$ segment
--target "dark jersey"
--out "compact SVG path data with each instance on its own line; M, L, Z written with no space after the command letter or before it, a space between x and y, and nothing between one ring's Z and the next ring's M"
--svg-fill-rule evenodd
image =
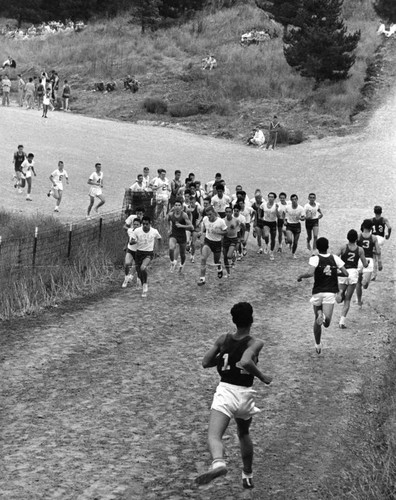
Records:
M186 222L184 216L187 215L183 211L180 216L176 216L173 212L170 216L169 219L172 225L171 234L170 236L175 238L178 242L182 243L186 242L187 238L186 237L186 230L183 228L176 227L176 223L179 223L186 226Z
M355 250L351 250L347 244L346 247L344 251L340 256L340 257L343 261L345 263L344 267L347 269L357 269L359 260L359 250L358 246Z
M221 348L217 363L217 369L222 382L228 383L234 385L249 387L253 385L254 376L243 370L239 365L239 364L244 352L247 348L249 342L252 338L250 335L240 340L235 340L231 334L227 334L223 344ZM257 364L258 359L254 360Z
M23 151L20 155L18 151L14 153L14 167L15 171L22 171L22 170L21 166L26 157L26 155Z
M324 256L319 254L318 256L319 260L318 266L315 269L314 280L314 284L312 292L313 294L320 293L336 293L339 291L338 286L338 280L337 273L338 269L333 255Z
M385 219L382 217L378 218L378 220L376 217L372 218L373 226L372 234L378 236L385 238Z
M358 246L362 247L366 258L373 258L375 245L372 235L371 234L368 238L364 238L362 234L361 234L357 242Z

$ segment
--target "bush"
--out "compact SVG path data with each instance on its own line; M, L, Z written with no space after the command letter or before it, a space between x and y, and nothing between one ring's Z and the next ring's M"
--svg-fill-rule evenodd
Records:
M189 67L188 70L180 74L180 79L185 82L190 82L199 81L205 79L205 75L203 71L200 67Z
M304 136L302 130L290 130L288 135L289 135L288 143L291 145L296 144L303 142L304 138Z
M199 108L198 104L195 105L184 102L180 102L182 103L177 103L170 106L169 108L169 112L172 117L186 117L195 115L200 114Z
M145 108L148 113L159 114L164 114L168 111L168 106L166 102L162 99L158 97L146 97L143 103L143 107Z

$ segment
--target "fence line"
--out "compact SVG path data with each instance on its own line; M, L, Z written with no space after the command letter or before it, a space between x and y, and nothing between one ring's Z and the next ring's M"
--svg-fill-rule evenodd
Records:
M87 245L95 243L100 245L107 241L119 242L123 247L126 241L121 241L118 234L127 216L136 212L137 208L143 207L146 215L150 216L154 223L155 205L153 192L132 193L130 189L125 189L122 210L104 213L89 220L80 220L66 224L62 227L44 231L37 227L32 234L21 238L3 239L0 234L0 274L6 274L16 268L39 268L57 266L72 259L81 245Z

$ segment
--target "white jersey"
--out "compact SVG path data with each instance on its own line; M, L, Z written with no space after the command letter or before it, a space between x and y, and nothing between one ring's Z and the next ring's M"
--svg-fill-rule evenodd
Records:
M27 158L22 162L21 167L23 172L25 176L25 178L29 178L32 176L32 172L31 168L34 167L34 161L33 159L30 163L27 159Z
M267 222L275 222L277 219L277 205L275 202L271 207L267 204L269 203L265 201L261 204L260 208L263 212L263 220Z
M253 208L245 205L245 209L239 213L245 217L245 222L246 224L250 224L253 216L255 212Z
M131 244L129 241L132 236L135 229L131 228L130 227L127 231L128 237L128 246L127 244L128 250L132 251L136 251L137 249L137 243L135 243ZM135 217L136 219L136 216Z
M278 219L283 220L285 219L286 209L287 207L291 205L290 202L286 202L285 204L279 203L278 204Z
M206 232L206 239L213 241L221 241L223 236L224 235L218 232L222 230L227 230L227 226L223 218L218 217L214 222L210 222L208 216L205 216L202 222L203 228Z
M143 182L141 185L136 181L137 182L133 183L130 187L130 190L133 192L143 192L147 191L147 190Z
M149 188L150 186L150 177L148 176L143 176L143 185L145 188Z
M156 193L156 199L160 201L165 201L169 199L170 195L170 182L167 178L163 179L162 179L158 177L153 181L152 185Z
M103 187L103 172L100 172L99 174L95 171L90 175L89 180L91 181L90 185L95 186Z
M295 208L293 208L291 204L286 207L285 217L288 224L295 224L300 222L301 220L301 216L305 216L305 211L303 207L299 205Z
M61 172L58 168L52 172L51 177L52 175L52 179L55 184L56 189L63 189L63 179L67 179L68 181L68 176L67 171L63 169Z
M211 203L217 213L223 213L225 212L225 208L230 205L231 200L229 196L225 195L221 198L218 197L218 195L212 196Z
M304 205L305 215L306 219L310 219L310 220L319 218L319 214L320 204L316 202L315 203L313 206L309 203L308 203Z
M149 231L145 232L142 227L139 227L129 233L130 230L128 230L128 236L133 238L136 242L136 250L140 251L144 251L151 252L154 250L154 245L156 240L161 239L161 236L157 230L157 229L151 227Z

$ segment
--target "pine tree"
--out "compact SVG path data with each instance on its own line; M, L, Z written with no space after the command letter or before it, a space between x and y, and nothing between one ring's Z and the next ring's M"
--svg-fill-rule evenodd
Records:
M159 9L160 4L162 3L161 0L134 0L132 5L132 9L133 16L137 21L140 24L142 33L145 33L146 29L151 29L152 31L156 29L160 20Z
M374 5L374 9L379 17L385 21L391 23L396 23L396 0L375 0Z
M352 34L348 34L341 15L343 0L303 0L303 5L298 14L296 21L298 28L294 28L284 36L284 55L289 65L293 67L304 77L314 78L316 89L324 80L337 81L347 79L349 71L355 61L354 51L360 39L360 30Z
M289 25L298 26L297 21L297 16L299 11L302 6L303 0L276 0L266 1L256 0L256 5L266 11L273 15L275 21L283 25L284 27L284 33L286 34Z

